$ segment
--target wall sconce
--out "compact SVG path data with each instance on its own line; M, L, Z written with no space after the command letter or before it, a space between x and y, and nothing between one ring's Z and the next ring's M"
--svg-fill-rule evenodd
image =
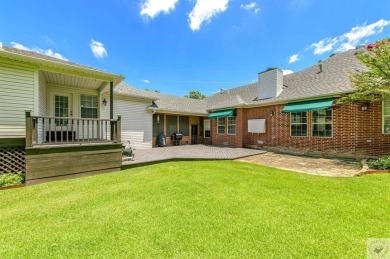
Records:
M105 97L102 102L105 107L107 105L107 101Z
M270 117L273 117L275 113L273 112L275 111L271 111L269 114Z
M160 121L160 116L158 114L156 118L157 120L158 125Z
M368 103L364 103L361 107L362 111L366 111L368 109L369 105Z

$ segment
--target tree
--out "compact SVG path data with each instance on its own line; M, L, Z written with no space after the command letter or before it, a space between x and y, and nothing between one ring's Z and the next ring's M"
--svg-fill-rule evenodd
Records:
M185 95L184 97L195 99L199 99L201 100L206 98L206 95L202 94L200 91L194 90L190 90L190 91L189 95Z
M367 46L365 51L357 53L357 57L368 69L368 71L358 71L351 73L350 79L356 88L356 92L347 95L339 99L338 103L342 104L346 103L362 101L375 102L382 101L385 95L390 94L390 38L380 40Z
M154 92L159 93L160 93L160 90L155 89ZM146 88L145 91L153 91L148 88Z

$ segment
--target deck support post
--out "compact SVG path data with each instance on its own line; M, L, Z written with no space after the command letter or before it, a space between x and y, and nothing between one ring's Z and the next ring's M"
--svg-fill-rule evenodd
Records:
M113 119L113 83L111 80L110 85L110 119ZM115 135L114 130L115 130L114 123L112 122L110 122L110 127L111 125L110 129L111 141L114 141L114 133Z
M28 147L32 147L32 126L33 126L31 114L32 111L30 110L25 110L25 121L26 137L25 146Z
M116 131L115 142L117 143L121 143L121 117L119 114L118 117L116 124Z

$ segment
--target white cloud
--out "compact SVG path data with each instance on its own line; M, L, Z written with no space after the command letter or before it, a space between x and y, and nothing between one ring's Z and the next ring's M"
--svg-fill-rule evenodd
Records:
M141 4L141 8L140 15L145 17L146 16L152 19L162 12L166 14L168 14L170 11L175 9L175 6L178 1L179 0L146 0Z
M141 81L144 81L142 82L149 84L150 82L150 80L146 79Z
M260 8L256 8L257 6L258 5L254 2L250 2L252 3L245 4L241 4L240 7L241 8L247 10L254 10L255 13L257 13L261 10Z
M93 54L96 58L103 58L107 56L107 52L104 46L101 42L91 39L90 47Z
M49 56L60 59L65 60L69 60L62 55L58 53L54 52L50 49L45 50L38 47L29 48L19 43L15 42L10 42L10 43L13 48L17 48L23 50L37 52L37 53Z
M353 27L350 31L339 36L334 38L326 38L316 43L310 45L309 49L313 48L314 49L313 53L316 55L320 55L326 52L333 51L331 50L340 51L344 51L355 48L362 40L372 35L378 34L382 32L384 27L390 25L390 21L382 19L374 23L368 25L364 24L365 25Z
M367 25L353 27L350 32L346 33L340 37L342 41L345 41L339 46L338 51L343 51L356 47L362 39L372 35L374 35L382 32L384 27L388 25L390 25L390 21L389 21L382 19L374 23Z
M240 5L240 7L246 10L248 10L252 9L256 7L256 3L255 2L251 2L251 3L245 5L243 4Z
M199 30L203 23L206 22L210 22L211 18L219 13L221 13L227 10L228 6L229 0L197 0L197 1L195 6L188 16L189 17L188 21L191 29L194 31Z
M292 55L289 59L289 64L293 63L299 60L299 54L296 54Z
M314 43L308 48L314 48L314 49L313 53L316 55L320 55L326 52L333 50L334 46L339 42L338 38L332 38L334 39L327 38L315 43Z
M289 69L285 70L281 70L283 71L283 75L287 75L293 73L295 73L291 70L287 70Z

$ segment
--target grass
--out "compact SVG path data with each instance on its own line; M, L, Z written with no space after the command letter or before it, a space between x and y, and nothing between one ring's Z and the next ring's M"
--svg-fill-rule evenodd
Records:
M366 238L390 238L390 175L371 175L354 178L329 178L307 175L247 163L228 161L194 161L188 162L169 162L130 169L115 173L51 183L0 192L0 253L2 258L27 257L54 258L61 257L106 257L130 257L134 258L159 257L197 258L202 257L251 257L271 258L308 257L331 258L361 258L366 255Z

